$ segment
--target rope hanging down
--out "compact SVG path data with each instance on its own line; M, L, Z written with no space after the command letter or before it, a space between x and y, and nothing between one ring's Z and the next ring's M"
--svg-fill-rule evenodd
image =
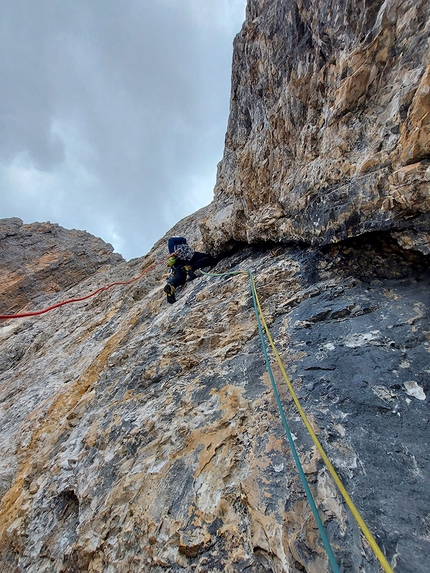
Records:
M339 490L355 519L373 550L385 573L393 573L392 569L360 514L342 483L339 477L312 428L300 403L285 369L275 346L266 322L258 299L253 276L250 273L250 278L253 284L253 291L255 295L260 316L263 323L266 334L291 395L294 401L302 419L311 437Z
M144 275L158 266L166 262L167 259L163 259L144 270L140 275L128 281L120 281L112 283L106 286L101 287L87 295L86 296L65 300L38 311L34 311L10 315L0 315L0 319L4 320L9 319L23 318L27 317L40 315L67 304L78 302L85 300L111 288L118 285L128 285L142 278Z
M321 538L331 566L334 573L341 573L329 541L323 524L319 514L305 474L297 452L289 426L282 405L273 374L269 359L262 329L259 311L257 304L257 296L253 276L251 272L249 274L251 285L251 290L256 318L261 342L266 364L276 401L291 450L295 462L313 514L320 532Z
M258 307L256 291L252 273L245 271L232 271L234 272L221 273L217 274L213 273L202 273L208 276L219 276L245 274L249 276L251 291L256 319L266 365L281 418L298 472L321 536L322 541L331 566L334 573L341 573L329 541L315 502L304 471L297 452L281 402L270 363L264 338Z
M261 328L262 323L271 347L289 390L304 423L321 456L351 512L375 554L385 573L394 573L391 567L357 509L342 483L310 424L303 410L275 346L262 310L258 297L253 274L249 271L235 271L231 272L214 274L208 273L202 273L208 276L219 276L245 274L249 275L254 306L265 359L279 411L295 461L319 529L331 565L334 571L339 571L334 556L330 556L331 547L327 539L329 551L324 540L325 532L323 525L319 523L320 519L314 501L311 502L312 494L308 495L306 477L302 471L295 447L290 435L287 422L278 393L271 368L264 339Z

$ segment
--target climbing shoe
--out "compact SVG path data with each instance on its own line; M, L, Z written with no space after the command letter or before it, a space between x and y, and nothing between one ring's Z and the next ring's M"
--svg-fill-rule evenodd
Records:
M185 269L187 273L189 280L193 280L198 277L197 276L193 270L191 266L185 266Z
M175 303L176 302L175 293L175 289L171 284L167 283L164 288L164 292L167 294L167 302L171 304Z

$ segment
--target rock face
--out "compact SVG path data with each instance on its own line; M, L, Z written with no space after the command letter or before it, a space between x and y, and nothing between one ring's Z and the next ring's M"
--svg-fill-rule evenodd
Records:
M204 238L213 251L222 251L233 242L281 241L298 240L313 244L325 244L371 231L413 229L427 234L416 241L428 243L430 199L430 59L429 38L430 6L427 0L374 0L366 3L332 0L249 0L245 24L236 39L233 61L231 107L223 160L220 164L212 209L202 226Z
M178 223L167 235L186 235L194 248L225 252L214 271L222 276L202 276L186 284L174 305L167 304L163 290L168 236L162 237L147 256L126 263L98 238L46 224L23 225L19 219L2 221L0 278L5 294L2 301L8 311L52 305L66 298L78 298L108 284L146 274L138 281L101 292L95 297L34 317L0 322L0 569L8 573L299 573L329 573L331 569L286 436L265 364L249 282L251 270L270 331L309 422L393 571L411 573L430 571L429 416L430 294L428 215L428 72L428 5L421 1L356 3L250 0L246 23L235 44L231 116L213 204ZM341 572L378 573L383 570L346 505L302 421L270 351L281 403L306 477Z
M43 300L44 296L64 289L79 282L98 270L104 265L122 261L124 257L114 253L111 245L83 231L67 230L56 224L38 223L24 225L20 218L0 219L0 263L2 283L2 296L0 302L0 314L14 313L22 309L30 302Z
M85 302L64 306L42 316L3 323L0 328L1 450L0 562L4 571L56 572L277 572L304 571L319 573L330 569L285 436L264 364L247 276L201 277L186 285L175 305L167 305L163 291L164 266L159 265L134 284L105 292ZM388 233L359 238L321 249L292 246L244 247L220 262L216 271L253 270L261 303L272 333L306 413L346 487L392 566L401 573L422 571L428 555L429 474L429 288L428 257L399 247ZM341 569L376 573L381 570L331 480L299 417L285 386L275 368L280 395L308 479ZM77 297L116 280L128 280L168 253L164 238L148 257L108 267L72 288ZM176 225L171 234L181 234L187 229L197 242L202 212Z

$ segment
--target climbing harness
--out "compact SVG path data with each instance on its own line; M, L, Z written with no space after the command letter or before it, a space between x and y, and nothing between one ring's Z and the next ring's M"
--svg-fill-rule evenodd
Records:
M258 297L254 277L251 271L235 271L223 273L201 273L207 276L220 276L244 274L249 276L251 291L258 328L266 364L275 398L297 468L320 533L322 541L334 573L340 572L314 501L295 447L279 395L271 367L263 334L262 325L288 388L301 417L311 437L339 490L346 503L377 558L385 573L393 573L392 569L346 490L311 426L299 401L276 348L266 322Z
M59 302L46 308L41 310L9 315L0 315L0 319L4 320L9 319L23 318L27 317L40 315L59 307L71 303L79 302L85 300L111 288L118 285L127 285L137 281L143 277L146 274L158 266L166 262L167 258L154 264L147 268L138 276L128 281L121 281L112 283L106 286L101 287L87 295L82 297L74 298Z

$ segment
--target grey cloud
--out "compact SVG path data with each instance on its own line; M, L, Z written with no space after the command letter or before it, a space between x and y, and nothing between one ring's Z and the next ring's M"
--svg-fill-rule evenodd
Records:
M230 8L236 19L235 31L239 31L246 0L222 0L214 6L212 0L163 0L156 2L100 0L66 2L7 0L1 25L1 53L0 74L8 80L1 84L0 124L3 135L0 147L0 175L6 192L0 200L0 216L19 216L27 222L50 219L62 225L85 229L123 247L123 254L128 257L141 255L177 220L210 201L212 189L202 188L200 201L198 191L190 189L193 180L206 181L212 170L214 183L217 162L221 159L229 102L231 56L233 36L231 22L222 19L220 10ZM10 168L21 154L29 166L23 178L17 166L13 172L24 185L13 183ZM34 176L39 183L35 194L28 179Z

